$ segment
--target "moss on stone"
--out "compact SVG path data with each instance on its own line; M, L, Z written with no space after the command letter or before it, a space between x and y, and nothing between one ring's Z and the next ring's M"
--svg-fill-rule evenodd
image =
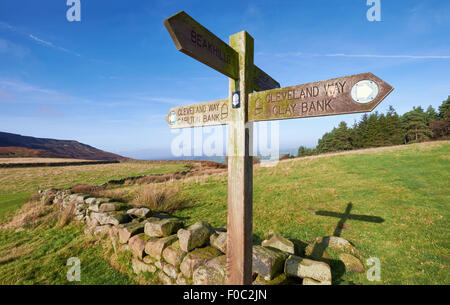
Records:
M190 252L185 256L188 256L190 258L207 259L215 257L221 255L221 251L211 246L207 246L203 248L197 248Z

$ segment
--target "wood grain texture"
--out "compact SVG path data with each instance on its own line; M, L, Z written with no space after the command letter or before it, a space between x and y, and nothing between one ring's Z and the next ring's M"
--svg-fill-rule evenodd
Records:
M280 86L279 82L278 82L265 72L255 65L253 71L253 90L258 92L259 91L272 90L270 89L280 88Z
M250 94L248 106L249 121L253 122L260 121L289 119L353 113L371 112L388 95L392 92L393 87L373 74L369 72L332 79L264 91ZM379 91L375 99L368 103L360 103L352 99L351 92L353 86L363 80L370 80L377 84Z
M231 47L195 20L185 12L182 11L164 20L164 24L176 46L178 50L192 57L229 77L236 79L239 77L238 70L238 55Z
M230 117L228 125L228 195L227 242L227 284L236 285L250 285L252 278L252 213L253 169L251 153L252 147L252 123L247 123L248 116L247 111L248 93L252 92L253 60L253 38L244 31L230 36L230 45L239 53L239 80L229 79L229 109ZM232 108L231 103L232 92L241 91L241 108Z

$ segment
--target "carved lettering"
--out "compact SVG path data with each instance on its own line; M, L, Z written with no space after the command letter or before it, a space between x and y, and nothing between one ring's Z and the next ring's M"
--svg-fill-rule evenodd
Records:
M198 33L194 30L191 30L191 42L197 47L207 49L210 53L229 65L231 62L231 57L229 54L225 54L222 50L211 42L206 39L202 35Z
M309 108L309 112L313 112L311 111L315 112L316 110L315 103L313 102L312 101Z
M186 127L227 124L228 114L228 98L223 100L215 101L187 106L183 106L174 108L169 111L169 115L173 112L176 112L176 117L173 121L171 127L175 128Z
M307 112L308 110L308 104L307 102L303 102L302 105L302 114Z

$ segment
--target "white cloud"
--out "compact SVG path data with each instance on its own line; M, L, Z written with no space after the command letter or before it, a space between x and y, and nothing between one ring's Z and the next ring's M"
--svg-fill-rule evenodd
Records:
M310 54L299 52L288 52L284 53L276 53L271 56L283 58L298 57L338 57L361 58L369 58L392 59L450 59L450 55L424 55L390 54L385 55L383 54L353 54L339 53L317 54ZM264 52L259 52L255 55L268 56L270 55L270 53Z
M77 56L82 56L76 52L54 44L54 43L44 40L36 36L9 24L4 22L0 21L0 29L8 30L8 31L17 33L23 35L24 35L33 40L33 41L45 46L67 53Z
M161 97L148 97L144 95L131 95L113 99L103 98L93 100L91 99L78 96L74 96L58 90L46 88L24 82L20 80L0 79L0 103L31 104L71 105L93 105L105 107L114 107L147 106L150 102L154 102L178 106L183 105L196 103L200 102L195 100ZM165 117L165 114L160 116Z
M80 56L81 55L75 52L59 46L57 46L52 43L39 38L31 34L27 35L33 40L41 44L64 52L72 54L76 56Z
M0 103L11 103L40 104L42 103L51 104L85 103L90 101L85 99L71 96L63 92L56 90L43 88L20 81L14 80L0 79L0 92L3 98L0 99Z
M30 33L29 37L34 40L38 42L51 47L56 47L51 43L38 38L31 34Z

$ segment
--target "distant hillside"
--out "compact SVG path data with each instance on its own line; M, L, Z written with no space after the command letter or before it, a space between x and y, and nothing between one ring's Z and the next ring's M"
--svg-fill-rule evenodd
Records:
M66 158L92 160L105 160L109 161L114 160L122 160L129 159L124 157L97 149L91 146L70 140L59 140L42 138L38 138L9 133L0 132L0 157L39 157Z

